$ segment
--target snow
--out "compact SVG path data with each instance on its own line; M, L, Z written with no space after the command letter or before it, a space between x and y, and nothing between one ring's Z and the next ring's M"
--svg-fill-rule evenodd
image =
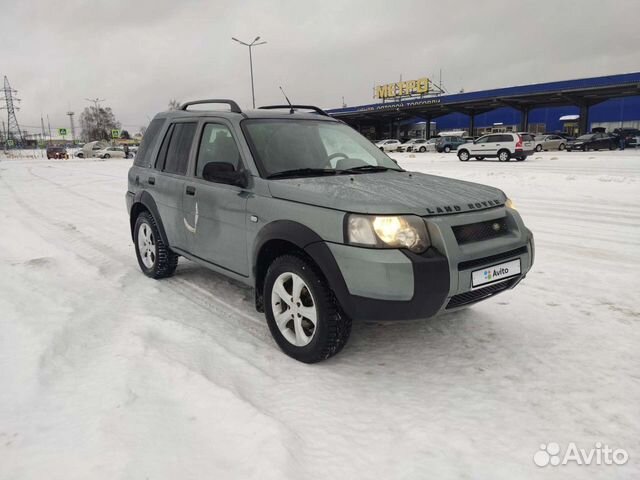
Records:
M0 479L148 479L451 478L637 478L640 473L640 348L637 273L640 263L640 151L588 153L544 152L521 162L459 162L454 154L394 154L403 167L494 185L504 190L515 202L537 241L536 265L519 287L471 308L425 321L356 323L347 349L331 360L313 366L297 363L279 352L260 314L253 309L251 291L182 259L175 278L153 282L138 272L123 199L130 160L55 160L0 157ZM542 442L590 448L598 441L629 452L627 465L535 467L532 459Z

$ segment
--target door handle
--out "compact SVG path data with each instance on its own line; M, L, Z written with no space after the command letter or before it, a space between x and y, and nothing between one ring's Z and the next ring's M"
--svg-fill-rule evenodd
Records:
M196 190L197 189L193 186L187 186L185 192L186 194L191 196L195 196Z
M148 177L148 184L153 185L155 185L155 177Z

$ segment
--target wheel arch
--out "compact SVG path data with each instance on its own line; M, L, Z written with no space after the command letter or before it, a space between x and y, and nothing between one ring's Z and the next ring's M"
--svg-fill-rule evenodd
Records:
M252 270L254 276L256 309L263 311L263 296L264 280L269 266L274 259L284 254L297 254L314 263L317 268L335 291L340 301L341 293L346 291L346 284L341 275L335 276L339 271L336 261L322 238L310 228L298 222L287 220L278 220L265 225L259 232L255 239L253 247Z
M134 228L138 215L144 211L148 211L153 217L155 221L162 239L165 245L170 246L164 227L162 220L155 201L151 195L146 191L141 191L136 194L130 212L130 226L132 241L134 238Z

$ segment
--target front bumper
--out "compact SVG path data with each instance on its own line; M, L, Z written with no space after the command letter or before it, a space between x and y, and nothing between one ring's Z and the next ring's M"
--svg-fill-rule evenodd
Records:
M433 246L423 254L417 254L404 250L376 250L345 245L320 242L306 248L321 266L336 296L347 315L354 319L373 320L400 320L424 318L472 304L514 287L524 278L533 264L535 248L532 234L523 224L516 211L499 208L480 212L428 218L428 226ZM511 227L508 235L484 241L459 245L451 227L468 223L502 218L506 216ZM478 270L520 258L521 274L488 285L472 289L472 272Z

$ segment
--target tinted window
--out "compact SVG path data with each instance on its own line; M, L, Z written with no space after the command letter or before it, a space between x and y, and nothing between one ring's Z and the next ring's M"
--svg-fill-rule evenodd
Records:
M155 167L160 170L163 170L166 159L167 151L168 147L173 131L175 125L170 125L165 135L160 148L156 162Z
M504 135L500 135L500 142L509 142L516 141L513 135L506 134ZM530 135L523 135L522 138L526 141L532 141L533 139L534 138Z
M489 135L485 141L487 143L497 143L501 141L502 135Z
M166 119L154 119L147 128L142 140L135 159L134 164L140 166L150 166L150 158L152 147L155 143L157 137Z
M180 175L186 175L189 154L195 133L196 123L176 123L174 127L166 154L166 162L165 160L163 171Z
M196 170L196 176L202 177L202 172L206 164L212 162L233 164L235 171L240 170L240 154L236 143L231 134L230 130L224 125L211 123L205 125L202 135L198 152L198 156Z

